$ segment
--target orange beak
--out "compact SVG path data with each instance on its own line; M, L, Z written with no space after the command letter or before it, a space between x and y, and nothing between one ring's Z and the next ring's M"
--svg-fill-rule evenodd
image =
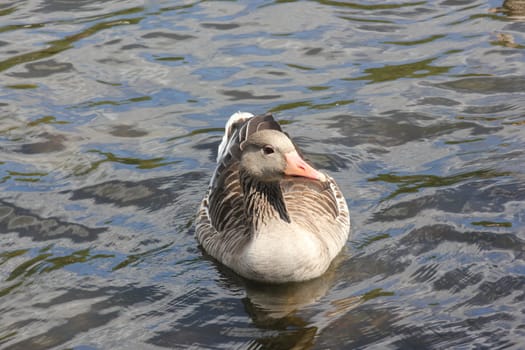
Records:
M300 176L315 179L323 182L326 180L326 176L309 165L302 159L296 151L292 151L284 155L286 159L287 164L285 170L286 175L296 176Z

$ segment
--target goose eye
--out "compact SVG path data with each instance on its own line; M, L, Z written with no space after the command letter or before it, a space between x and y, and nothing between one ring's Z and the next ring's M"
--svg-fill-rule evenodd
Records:
M265 155L269 155L274 153L275 152L272 146L267 145L263 147L262 150Z

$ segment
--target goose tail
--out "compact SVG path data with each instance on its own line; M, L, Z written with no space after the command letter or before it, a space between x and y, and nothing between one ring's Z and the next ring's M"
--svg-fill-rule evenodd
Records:
M225 132L223 136L222 140L218 148L217 163L220 163L227 153L229 148L229 145L232 139L232 135L237 125L243 124L248 120L254 117L253 113L245 112L239 112L241 111L235 113L231 116L226 124L225 128Z

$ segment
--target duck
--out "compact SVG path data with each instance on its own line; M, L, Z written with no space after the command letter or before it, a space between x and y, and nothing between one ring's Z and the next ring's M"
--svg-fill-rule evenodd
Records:
M217 164L197 213L195 228L196 239L207 253L245 279L266 283L278 283L299 282L314 279L324 274L347 242L350 232L350 216L345 197L332 177L316 169L307 162L297 146L270 113L256 115L246 112L236 112L226 122L225 132L218 148Z

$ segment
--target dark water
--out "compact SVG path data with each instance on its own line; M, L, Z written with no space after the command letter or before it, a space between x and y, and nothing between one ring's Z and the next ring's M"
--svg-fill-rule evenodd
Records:
M0 3L0 349L158 349L162 348L271 349L525 349L525 41L524 1L273 1L165 1L20 0ZM256 285L239 278L202 253L193 236L194 215L214 167L213 162L227 117L238 110L260 113L273 111L316 165L336 178L347 198L352 215L353 234L337 264L324 277L308 283L276 287Z

